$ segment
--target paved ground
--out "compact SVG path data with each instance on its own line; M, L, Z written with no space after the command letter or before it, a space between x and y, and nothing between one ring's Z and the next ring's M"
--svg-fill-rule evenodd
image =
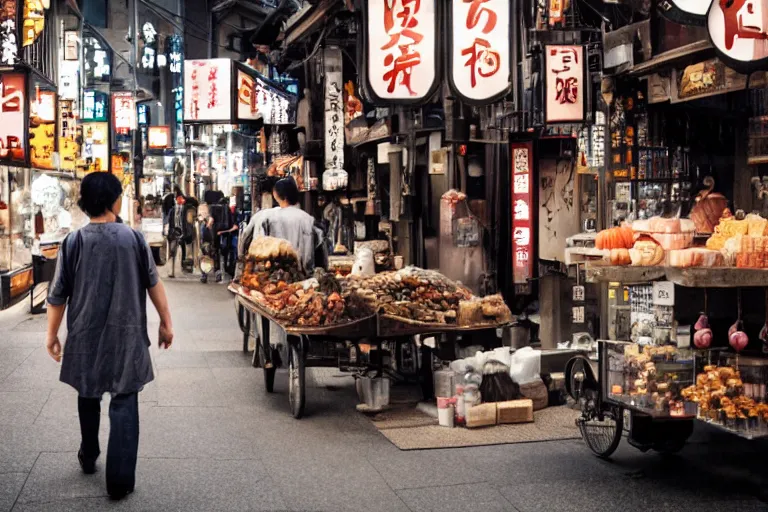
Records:
M76 458L79 436L75 392L57 381L58 368L43 349L44 317L31 317L18 310L0 313L0 511L229 511L248 510L481 511L678 510L749 511L768 510L768 506L753 497L762 489L768 489L766 445L740 442L729 436L700 434L680 457L665 459L653 453L643 454L623 443L613 462L598 461L577 441L402 453L376 432L366 418L354 412L355 396L349 379L316 373L308 398L308 417L297 422L288 415L285 375L279 375L274 396L265 394L261 372L250 367L249 357L242 354L231 298L223 286L179 279L168 283L177 339L171 352L153 353L157 379L140 395L141 436L136 493L116 504L106 498L102 471L93 476L82 476ZM101 447L106 448L107 419L105 406ZM156 332L157 319L152 315L151 332Z

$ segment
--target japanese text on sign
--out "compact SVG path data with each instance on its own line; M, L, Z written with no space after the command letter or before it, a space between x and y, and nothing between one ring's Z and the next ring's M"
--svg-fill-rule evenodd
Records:
M557 45L550 45L545 47L546 63L546 122L550 123L559 122L573 122L584 121L584 50L583 46Z
M17 4L16 0L0 0L0 65L15 65L18 55L18 47L16 18Z
M136 112L134 100L132 93L128 92L117 92L113 94L113 125L117 134L126 134L136 127Z
M491 100L508 90L510 67L509 40L510 2L503 0L452 0L451 4L453 24L451 28L452 53L451 58L451 76L454 90L461 96L476 101Z
M335 48L328 48L325 52L325 60L327 68L325 74L325 95L324 99L325 123L324 129L325 133L325 157L323 179L323 190L335 190L347 187L348 176L344 168L344 109L342 92L343 80L341 69L341 51Z
M533 252L531 212L532 194L530 185L531 171L532 143L514 143L512 147L512 179L513 183L512 198L513 203L512 222L513 277L514 285L527 285L529 279L533 278Z
M26 99L25 90L25 76L21 74L0 74L0 114L3 120L0 124L0 162L24 162L26 158L24 143L24 133L25 103Z
M425 97L429 92L436 78L436 29L437 25L435 0L368 0L366 22L366 28L368 36L368 80L373 93L381 99L390 99L417 100Z
M210 59L208 60L187 60L184 64L184 121L227 121L231 120L231 63L230 59Z
M731 67L735 67L739 71L750 71L764 69L764 64L768 57L768 0L740 0L726 1L713 1L707 16L707 26L710 38L718 55Z

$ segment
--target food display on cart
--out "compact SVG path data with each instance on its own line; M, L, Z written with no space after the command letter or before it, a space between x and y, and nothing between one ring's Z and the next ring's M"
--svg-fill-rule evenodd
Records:
M341 276L318 269L310 276L300 268L298 255L287 241L269 237L258 237L250 244L242 278L234 290L267 310L272 317L288 326L304 326L309 327L337 325L380 314L390 319L414 325L438 327L475 327L504 325L512 320L511 312L499 294L482 298L474 296L469 289L437 272L413 267L366 276L353 275Z

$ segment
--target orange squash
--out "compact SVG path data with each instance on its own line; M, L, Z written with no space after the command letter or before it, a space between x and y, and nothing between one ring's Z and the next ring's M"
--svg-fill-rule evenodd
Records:
M622 227L609 228L598 233L595 240L595 245L598 250L609 249L628 249L633 247L634 241L634 233L632 229L623 225Z

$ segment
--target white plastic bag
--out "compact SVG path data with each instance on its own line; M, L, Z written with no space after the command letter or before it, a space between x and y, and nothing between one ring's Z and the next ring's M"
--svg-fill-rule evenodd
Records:
M351 273L352 275L361 276L373 276L375 273L374 255L372 250L367 248L361 248L356 251L355 260Z
M530 347L525 347L518 350L511 356L510 375L515 382L521 385L533 382L540 380L541 356L541 352Z

